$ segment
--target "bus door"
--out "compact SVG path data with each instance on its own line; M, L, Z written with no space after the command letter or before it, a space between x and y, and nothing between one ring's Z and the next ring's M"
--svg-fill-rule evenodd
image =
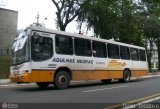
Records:
M101 79L106 79L108 73L107 70L108 66L107 57L106 44L102 42L94 41L92 42L93 54L93 72L91 76L90 74L90 79L98 79L96 80Z
M119 46L115 44L110 44L112 43L108 44L110 43L107 44L108 54L108 68L110 75L108 76L110 79L113 78L121 78L122 76L122 72L121 72L123 69L123 64L124 64L120 59Z
M31 38L31 53L32 65L32 69L37 70L43 70L47 69L46 70L50 69L49 65L52 64L53 51L53 39L54 41L53 37L50 37L55 35L47 33L41 32L33 32Z
M74 42L75 54L75 71L73 76L74 76L73 78L77 80L87 80L90 78L88 78L93 69L93 61L92 52L91 45L91 41L87 39L78 38L74 38Z

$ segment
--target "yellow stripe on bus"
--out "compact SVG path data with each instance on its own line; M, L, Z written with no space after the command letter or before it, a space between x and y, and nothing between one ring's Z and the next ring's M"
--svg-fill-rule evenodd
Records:
M74 70L76 71L72 71L72 80L94 80L111 79L119 79L123 78L123 70L97 70L93 71L85 70L87 71L83 70ZM11 79L11 81L18 82L54 82L54 79L55 71L49 70L32 70L32 72L31 73L27 73L20 75L10 77ZM147 70L132 70L131 72L131 76L134 77L139 77L147 75Z

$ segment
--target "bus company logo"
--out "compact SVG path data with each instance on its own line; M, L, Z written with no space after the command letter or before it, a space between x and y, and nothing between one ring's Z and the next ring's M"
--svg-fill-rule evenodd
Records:
M2 109L7 109L8 108L8 104L6 103L2 103Z

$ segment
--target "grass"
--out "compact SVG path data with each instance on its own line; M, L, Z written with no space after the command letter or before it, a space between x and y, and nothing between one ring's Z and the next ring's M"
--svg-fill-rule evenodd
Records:
M9 78L10 68L10 56L0 56L0 79L4 79Z

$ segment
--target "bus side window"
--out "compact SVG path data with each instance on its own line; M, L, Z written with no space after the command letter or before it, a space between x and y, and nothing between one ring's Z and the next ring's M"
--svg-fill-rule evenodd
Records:
M92 43L93 51L95 51L95 53L93 53L94 58L95 57L106 58L107 57L106 44L102 42L94 41Z
M55 39L56 37L56 53L58 54L71 55L73 54L73 41L72 37L70 37L62 35L56 35Z
M121 59L130 60L130 54L129 47L121 46L120 47L120 55Z
M145 50L141 50L140 48L139 53L140 62L141 61L146 61L146 57Z
M135 61L139 61L139 56L138 49L134 48L132 48L130 49L131 59Z
M115 59L119 59L120 55L119 57L119 46L114 44L107 44L108 52L108 57L111 58Z
M91 41L87 39L77 38L75 38L74 41L75 51L75 55L80 56L91 56L92 55L91 48Z

